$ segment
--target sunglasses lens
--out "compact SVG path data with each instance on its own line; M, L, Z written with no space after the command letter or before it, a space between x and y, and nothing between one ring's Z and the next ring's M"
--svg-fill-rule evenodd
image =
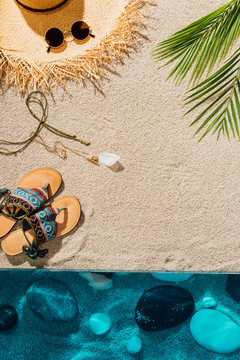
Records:
M82 21L77 21L72 25L71 32L74 38L78 40L83 40L87 38L89 36L90 32L89 26L84 22Z
M56 28L52 28L48 30L45 35L45 39L47 43L50 47L58 47L62 44L64 40L64 36L61 30L60 30Z

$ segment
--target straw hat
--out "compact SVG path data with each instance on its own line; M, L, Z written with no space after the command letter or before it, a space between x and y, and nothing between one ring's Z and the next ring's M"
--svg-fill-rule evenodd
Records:
M42 87L48 88L54 83L63 82L67 79L80 80L85 78L100 79L105 73L104 67L114 59L118 58L122 53L130 51L138 29L141 25L143 16L139 9L149 1L146 0L1 0L0 5L0 77L4 77L8 84L16 84L21 91L27 88ZM47 45L45 39L45 32L51 28L58 28L63 32L71 30L72 24L79 20L86 22L90 27L95 38L90 37L80 44L72 40L68 33L66 40L62 46L47 53Z

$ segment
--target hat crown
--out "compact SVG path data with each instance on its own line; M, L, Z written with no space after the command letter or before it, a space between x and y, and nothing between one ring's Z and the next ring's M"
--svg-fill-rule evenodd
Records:
M31 11L48 11L53 10L59 7L64 4L68 0L16 0L18 4Z

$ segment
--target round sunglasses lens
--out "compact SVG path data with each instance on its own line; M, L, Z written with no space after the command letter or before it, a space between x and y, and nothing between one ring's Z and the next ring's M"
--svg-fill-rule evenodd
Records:
M45 39L47 43L50 47L58 47L62 44L64 40L64 36L61 30L60 30L56 28L51 28L46 32Z
M81 21L77 21L72 25L71 32L74 38L78 40L83 40L87 38L89 36L90 32L89 27L85 22Z

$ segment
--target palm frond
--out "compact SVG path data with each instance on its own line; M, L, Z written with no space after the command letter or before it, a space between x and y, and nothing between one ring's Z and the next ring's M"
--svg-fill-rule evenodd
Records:
M180 84L189 71L192 70L190 79L190 83L197 84L205 72L205 70L208 75L218 61L222 61L226 56L233 44L240 34L240 0L233 0L220 8L207 15L183 29L179 31L166 40L158 44L154 50L153 55L157 62L167 60L161 67L166 65L172 62L177 61L170 73L169 78L174 76L174 81Z
M230 132L234 137L236 136L240 139L240 132L239 128L240 122L240 48L234 54L220 69L207 79L188 92L189 95L186 98L186 104L195 103L195 104L187 113L187 114L204 104L209 104L195 119L191 124L190 127L201 121L201 124L194 134L198 134L202 131L199 141L201 141L211 130L213 134L217 133L217 140L221 134L225 134L230 141Z

